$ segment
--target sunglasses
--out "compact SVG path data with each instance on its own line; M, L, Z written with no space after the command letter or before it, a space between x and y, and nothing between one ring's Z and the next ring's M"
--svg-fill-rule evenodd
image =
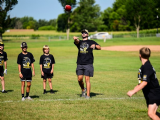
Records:
M86 32L82 32L82 34L89 34Z

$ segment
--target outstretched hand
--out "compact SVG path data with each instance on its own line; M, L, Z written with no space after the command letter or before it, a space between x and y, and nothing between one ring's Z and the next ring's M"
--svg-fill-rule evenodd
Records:
M74 36L73 38L74 40L78 40L79 37Z
M131 90L127 92L127 94L130 98L134 93L134 92L135 91Z

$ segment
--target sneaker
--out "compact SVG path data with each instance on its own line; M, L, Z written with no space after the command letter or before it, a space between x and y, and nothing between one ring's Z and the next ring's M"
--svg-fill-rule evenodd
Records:
M26 98L22 97L22 101L25 101L25 99Z
M82 94L81 97L86 97L86 89L85 87L83 92L82 90Z
M7 93L7 91L3 90L2 93Z
M28 96L29 97L25 97L25 99L32 100L32 98Z
M56 93L52 90L50 90L50 93L52 94Z
M47 94L46 90L45 92L44 90L43 94Z
M90 99L90 96L87 96L84 98L89 99Z

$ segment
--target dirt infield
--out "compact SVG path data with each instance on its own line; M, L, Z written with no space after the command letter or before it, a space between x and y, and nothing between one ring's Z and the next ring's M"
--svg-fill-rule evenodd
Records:
M126 46L114 46L104 47L100 48L103 50L114 51L139 51L140 48L145 47L149 47L151 51L154 51L159 52L160 50L160 45L128 45Z

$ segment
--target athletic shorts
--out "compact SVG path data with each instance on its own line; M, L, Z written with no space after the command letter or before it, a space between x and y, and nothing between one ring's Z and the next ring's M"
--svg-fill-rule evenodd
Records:
M0 76L3 77L4 77L4 72L1 72L0 70Z
M45 79L49 78L53 78L53 73L51 74L52 73L47 74L45 72L43 77L41 74L41 78Z
M146 100L147 106L151 104L152 104L156 103L158 107L160 104L160 99L152 99L150 100Z
M93 64L89 64L87 65L77 65L76 72L77 75L83 75L93 77L94 71L94 69Z
M25 77L19 79L22 81L24 81L31 82L32 80L31 76L30 78L23 78Z

